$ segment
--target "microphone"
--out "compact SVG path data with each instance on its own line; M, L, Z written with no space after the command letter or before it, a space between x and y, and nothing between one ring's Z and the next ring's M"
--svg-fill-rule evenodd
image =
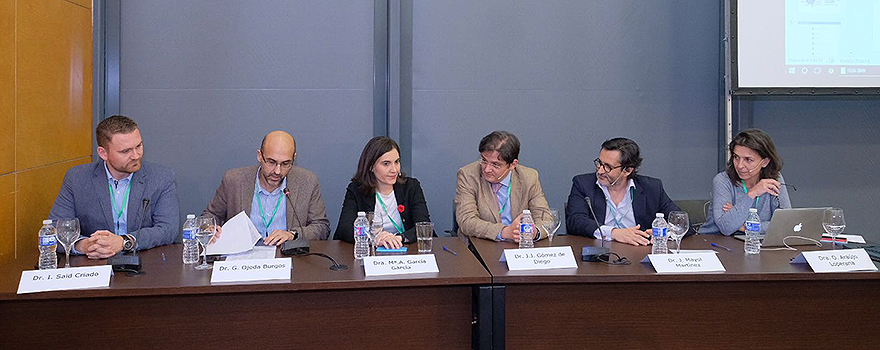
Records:
M120 252L108 259L108 264L112 265L114 271L126 272L130 275L139 275L144 273L137 253L138 239L136 235L137 233L143 226L144 217L147 212L150 202L150 198L143 198L139 216L140 219L137 230L133 231L132 235L135 246L134 246L132 255L126 255L122 252Z
M285 255L307 255L310 251L310 243L308 239L307 240L302 232L297 232L297 236L292 240L286 241L282 243L281 252ZM288 187L284 187L283 192L292 209L294 206L290 196L290 192ZM291 212L301 229L302 225L296 213L292 210Z
M591 200L589 196L585 196L584 198L592 217L597 224L597 228L601 234L601 247L589 246L584 246L582 250L582 261L593 262L602 262L600 256L607 254L611 251L604 246L605 239L604 234L601 229L601 225L597 219L597 218L592 207Z
M609 187L612 187L619 181L623 174L623 172L621 172L617 178L611 183Z

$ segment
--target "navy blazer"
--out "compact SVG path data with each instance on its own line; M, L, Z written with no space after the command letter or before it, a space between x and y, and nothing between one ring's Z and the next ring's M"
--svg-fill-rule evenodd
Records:
M141 250L172 243L180 228L179 205L176 193L175 174L170 168L144 161L140 170L134 173L132 177L127 212L127 232L137 240L137 248ZM49 215L49 219L79 218L81 227L81 237L87 237L99 230L115 231L108 181L103 159L96 162L76 166L67 171L60 190ZM148 213L144 215L142 208L146 198L149 198Z
M419 182L416 178L407 177L404 183L395 183L393 187L397 203L405 208L400 214L403 222L404 236L403 243L411 243L416 241L415 222L431 222L426 202ZM376 200L375 194L365 195L361 189L360 184L352 181L347 188L345 195L341 212L334 237L338 240L354 243L353 228L353 223L357 216L357 212L361 211L365 212L374 211ZM387 208L392 211L398 208Z
M594 238L593 234L605 221L606 204L607 200L601 188L596 184L597 178L595 173L576 175L572 180L573 183L566 207L566 228L569 235L584 236ZM635 188L633 192L633 212L636 223L640 225L642 231L650 228L656 213L661 212L668 216L671 211L681 210L668 196L664 191L661 180L646 176L636 175L633 180L635 184ZM593 220L586 203L585 197L589 197L597 219L600 224Z

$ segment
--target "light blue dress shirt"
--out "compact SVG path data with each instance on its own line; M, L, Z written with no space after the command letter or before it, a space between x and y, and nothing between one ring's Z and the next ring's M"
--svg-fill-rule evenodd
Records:
M508 190L510 186L511 176L512 172L509 172L505 178L500 182L501 186L495 194L497 200L499 205L499 208L504 207L500 214L501 222L505 225L510 225L512 222L512 217L510 199L508 195ZM502 234L500 231L496 238L497 242L498 241L502 240Z
M635 187L634 181L630 178L627 183L627 190L622 200L616 206L610 199L611 197L607 187L601 184L597 180L596 184L602 189L606 199L606 203L605 222L594 233L595 239L603 239L603 234L606 241L612 241L611 235L613 228L623 228L632 227L636 225L632 206L633 200L632 194ZM644 231L647 228L639 228Z
M129 186L133 175L132 173L122 180L116 180L109 171L109 170L105 161L105 170L113 199L111 203L112 216L114 221L114 233L121 236L127 234L127 213L128 203L125 195L127 190L130 192ZM123 214L119 215L118 214L121 205L122 213ZM116 207L113 207L112 203L116 203Z
M286 200L283 191L287 186L286 176L280 186L273 191L269 192L261 186L259 179L260 170L258 170L250 214L250 219L262 237L266 237L275 230L287 230L286 209ZM273 214L277 203L278 209L273 219ZM257 245L263 245L263 240L259 240ZM262 219L260 208L261 203L263 208Z

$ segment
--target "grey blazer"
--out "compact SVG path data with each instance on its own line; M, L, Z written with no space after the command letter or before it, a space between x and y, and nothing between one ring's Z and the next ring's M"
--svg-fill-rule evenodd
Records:
M290 200L285 200L286 206L287 229L299 232L309 240L326 240L329 236L330 228L329 221L326 216L326 209L321 195L319 182L316 175L310 171L293 165L287 176L287 184ZM259 166L252 166L230 169L224 175L214 197L209 204L205 212L214 215L218 221L219 226L242 211L250 216L257 173Z
M133 174L127 210L127 232L137 239L137 248L141 250L172 243L180 227L179 208L175 182L175 174L170 168L144 161L140 170ZM100 160L92 163L76 166L67 171L62 186L50 212L49 219L53 220L76 217L80 220L81 238L88 237L96 231L101 230L116 231L112 213L110 195L104 162ZM145 199L149 199L146 216L142 209Z

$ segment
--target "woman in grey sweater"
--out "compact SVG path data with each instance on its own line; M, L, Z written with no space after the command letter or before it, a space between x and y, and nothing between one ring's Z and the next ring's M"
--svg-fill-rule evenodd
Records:
M770 137L760 129L746 129L737 134L729 145L730 157L725 171L716 175L713 180L712 205L705 224L700 229L700 233L720 233L730 235L738 231L744 231L744 224L750 208L757 208L761 222L761 234L766 231L774 211L778 208L792 208L784 180L781 174L782 162Z

